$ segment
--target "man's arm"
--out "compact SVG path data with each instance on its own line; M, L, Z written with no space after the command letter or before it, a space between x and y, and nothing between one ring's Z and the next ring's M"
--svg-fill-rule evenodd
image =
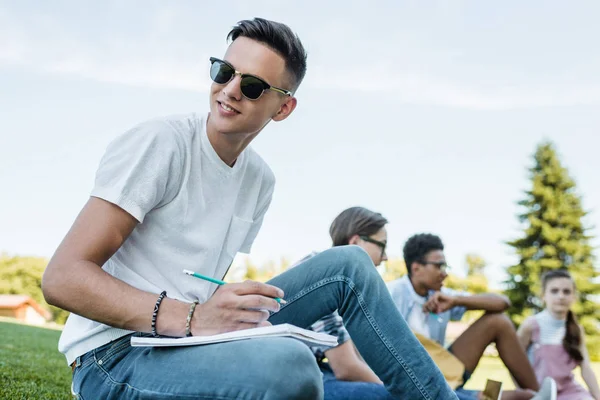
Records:
M463 296L455 296L441 292L437 292L431 296L424 306L424 310L436 313L444 312L454 307L460 306L464 307L468 310L482 310L492 312L503 312L510 306L510 302L507 297L495 294L483 294Z
M341 381L372 382L381 384L383 383L360 356L351 340L348 340L340 345L326 351L325 354L334 373L337 379Z
M502 312L508 309L511 304L509 299L505 296L497 294L488 293L486 294L481 294L466 296L458 296L454 297L456 306L462 306L469 310L482 310L492 312Z
M106 273L101 267L121 246L137 225L137 220L118 206L92 196L83 209L50 261L42 279L42 288L46 302L87 318L115 327L135 331L150 332L152 314L158 294L141 291ZM242 284L230 284L221 288L205 303L198 306L194 314L191 331L196 335L211 334L267 324L268 310L277 311L280 307L274 299L265 297L283 297L281 290L269 285L256 282L246 282ZM189 304L166 297L161 304L157 319L157 333L172 336L184 336ZM254 307L264 309L260 311L247 310Z

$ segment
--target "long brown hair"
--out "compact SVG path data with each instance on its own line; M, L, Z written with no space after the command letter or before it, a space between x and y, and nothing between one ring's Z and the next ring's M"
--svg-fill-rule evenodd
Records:
M563 346L571 358L580 363L583 359L580 349L581 341L582 343L581 331L575 316L570 309L567 314L566 323L566 329L565 336L563 339ZM553 270L547 272L542 275L542 289L544 293L547 285L552 279L563 278L570 279L573 284L573 288L575 291L575 284L570 274L564 269L559 269Z

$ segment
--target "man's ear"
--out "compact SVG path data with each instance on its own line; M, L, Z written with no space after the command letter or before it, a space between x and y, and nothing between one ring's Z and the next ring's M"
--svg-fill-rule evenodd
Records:
M422 266L418 263L413 261L410 267L411 276L414 276L416 272L418 272Z
M356 234L351 237L350 237L349 241L348 241L350 245L357 245L360 239L359 235Z
M283 120L287 118L293 112L297 105L297 99L291 95L281 106L277 112L272 118L272 120L278 122Z

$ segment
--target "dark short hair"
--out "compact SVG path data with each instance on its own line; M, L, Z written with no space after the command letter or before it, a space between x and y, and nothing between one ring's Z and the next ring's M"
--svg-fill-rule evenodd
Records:
M339 246L348 245L351 237L355 235L364 236L369 236L375 234L387 224L388 220L379 213L374 212L363 207L351 207L340 213L333 221L329 231L332 241L333 246Z
M422 262L428 253L434 250L445 250L441 238L433 234L423 233L412 235L404 245L403 252L404 258L408 274L411 275L412 273L411 267L413 262Z
M264 44L283 57L285 61L286 68L292 79L292 91L296 90L302 81L306 73L306 64L307 54L299 38L287 25L261 18L255 18L252 20L243 20L237 23L228 34L227 39L233 41L240 37L245 37L255 40Z

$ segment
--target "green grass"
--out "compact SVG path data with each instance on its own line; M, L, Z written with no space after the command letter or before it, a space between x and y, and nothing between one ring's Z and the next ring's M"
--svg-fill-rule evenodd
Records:
M465 386L466 389L479 390L483 389L487 378L503 382L505 391L506 390L514 389L514 384L507 370L500 359L495 357L484 357L481 361L470 380L469 380ZM595 362L591 364L597 378L600 378L600 362ZM574 372L577 381L587 388L580 375L580 370L578 367Z
M70 389L71 377L71 369L67 366L65 357L56 348L61 331L28 326L7 322L0 322L0 399L71 399Z
M0 388L0 399L70 399L71 370L66 364L64 356L58 352L57 347L60 331L56 330L20 325L15 323L0 321ZM485 357L466 386L467 389L482 389L487 378L504 382L506 389L515 388L506 369L498 358ZM593 366L596 376L600 377L600 363L594 363ZM577 369L576 374L578 380L582 382Z

